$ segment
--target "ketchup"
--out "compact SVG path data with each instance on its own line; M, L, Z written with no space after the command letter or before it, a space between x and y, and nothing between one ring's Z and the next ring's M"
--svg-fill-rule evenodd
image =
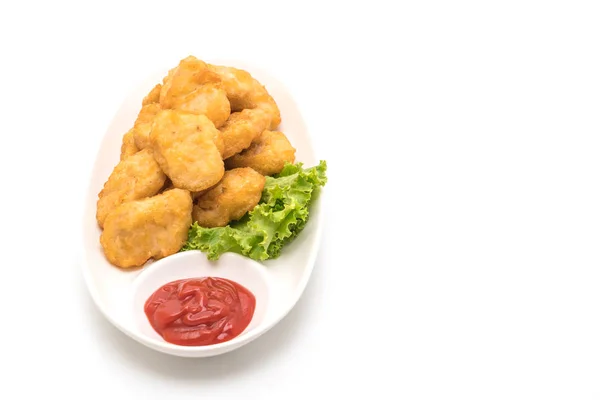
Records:
M255 308L255 297L250 291L241 285L228 279L213 277L203 277L178 280L165 284L153 293L145 303L144 311L152 327L169 343L186 346L204 346L224 342L234 338L244 331L252 319Z

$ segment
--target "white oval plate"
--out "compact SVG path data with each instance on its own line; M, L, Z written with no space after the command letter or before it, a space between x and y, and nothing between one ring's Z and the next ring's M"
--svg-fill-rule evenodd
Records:
M184 357L206 357L225 353L238 348L265 333L284 317L294 306L302 294L311 275L320 241L322 221L321 201L318 195L312 204L310 216L305 228L296 238L284 248L279 258L259 263L237 254L230 253L223 255L218 262L209 262L201 251L190 251L176 254L155 262L150 261L144 267L131 270L117 268L108 262L99 243L100 230L95 219L97 196L119 159L122 136L131 128L141 107L141 101L154 85L162 80L171 66L165 66L132 91L118 110L101 143L94 165L84 206L83 229L83 257L82 268L86 284L93 300L105 317L120 330L137 341L158 351ZM164 283L177 279L207 275L224 277L237 281L251 290L257 298L256 311L248 328L237 337L227 342L209 346L178 346L166 342L150 328L143 310L143 303L150 293ZM270 74L252 65L233 60L204 60L216 64L231 66L247 70L265 86L280 107L282 122L278 129L285 133L296 150L296 162L303 162L306 168L318 164L304 121L297 106L284 86Z

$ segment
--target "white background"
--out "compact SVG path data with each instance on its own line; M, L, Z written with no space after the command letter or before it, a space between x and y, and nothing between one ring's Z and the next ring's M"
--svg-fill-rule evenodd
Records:
M434 399L600 399L600 11L596 1L425 1L384 4L376 1L335 3L283 2L165 2L157 4L93 2L2 2L0 6L0 116L2 188L0 219L2 257L0 399L70 395L87 399L133 399L198 398L293 399L356 395L373 398ZM267 68L287 85L301 107L321 158L328 160L330 181L324 196L327 226L316 268L304 296L286 319L264 336L240 350L214 359L180 359L153 352L125 337L100 316L85 290L76 256L83 197L99 140L127 91L160 65L172 64L191 53L200 58L238 58Z

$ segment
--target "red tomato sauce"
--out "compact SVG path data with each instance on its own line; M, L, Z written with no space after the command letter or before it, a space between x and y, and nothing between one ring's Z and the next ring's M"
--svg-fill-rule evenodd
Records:
M247 289L241 285L228 279L212 277L204 277L178 280L165 284L153 293L146 301L144 311L152 327L169 343L186 346L204 346L224 342L232 339L239 335L249 324L253 316L256 302L253 294Z

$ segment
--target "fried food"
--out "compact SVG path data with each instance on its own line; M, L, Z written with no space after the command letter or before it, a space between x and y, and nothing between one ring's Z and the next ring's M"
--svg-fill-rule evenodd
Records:
M191 193L194 201L196 200L204 194L206 193L217 185L218 185L218 183L206 189L204 189L200 191L194 192Z
M216 128L221 127L227 120L231 113L229 101L224 90L213 85L207 84L199 87L189 94L179 97L174 100L172 108L196 114L204 115L213 122Z
M240 219L259 203L269 175L279 173L287 162L294 162L296 150L278 129L281 119L280 111L275 101L264 86L248 72L237 68L209 64L193 56L185 57L173 68L142 98L141 107L133 125L122 137L120 161L114 168L98 196L96 216L99 225L103 230L100 241L107 258L114 265L124 268L141 266L150 259L159 259L179 251L188 238L188 231L194 219L203 227L221 227Z
M188 191L176 188L155 196L122 204L109 213L106 219L104 229L100 237L100 242L106 256L111 263L122 268L141 266L151 258L157 260L180 251L187 238L188 230L192 222L192 198Z
M166 177L159 165L155 160L151 150L145 149L122 160L113 170L98 196L96 217L100 226L103 227L106 218L109 213L118 206L126 202L154 195L163 187Z
M168 75L164 78L162 88L160 93L159 102L163 108L173 108L179 97L184 96L194 91L199 87L205 84L215 84L220 82L220 77L214 72L209 69L206 63L193 56L189 56L180 61L177 67L169 71Z
M224 142L224 147L223 158L226 159L236 154L249 147L254 140L270 125L270 118L268 114L259 109L245 109L245 110L231 114L224 126L220 129L222 138Z
M237 168L225 172L223 178L216 186L200 196L197 201L197 203L193 208L193 220L203 227L220 227L225 226L231 221L239 219L256 206L260 200L265 185L266 179L263 175L250 168Z
M279 109L273 98L265 91L267 90L263 88L265 93L261 96L265 99L260 101L256 100L254 104L257 104L257 108L262 110L268 113L271 117L271 122L269 128L273 130L278 128L281 122L281 118Z
M155 116L161 110L161 106L157 103L151 103L142 107L134 124L133 131L134 129L134 138L137 148L141 150L150 146L149 136Z
M225 91L216 85L221 82L218 74L209 70L207 64L192 55L180 61L177 67L169 71L168 75L164 78L159 97L160 106L165 109L176 109L192 113L204 115L210 119L217 128L223 125L231 113L230 104Z
M162 110L156 115L150 136L151 147L154 153L154 157L164 172L171 180L175 187L192 191L198 191L208 188L217 183L224 175L224 164L222 158L222 152L219 148L220 133L206 116L187 113L174 110Z
M208 65L208 68L212 71L217 74L220 79L220 86L225 90L230 102L232 110L236 111L240 111L247 108L255 108L256 105L252 102L252 93L261 85L246 71L231 67L212 65Z
M252 144L249 148L229 158L225 161L227 169L243 167L249 167L264 175L273 175L281 172L286 162L294 163L295 159L295 154L296 150L282 132L265 130Z
M142 102L142 106L154 103L158 103L162 86L161 84L156 84L153 88L144 98Z
M245 109L260 109L267 113L271 119L269 125L269 129L276 129L281 122L280 111L276 103L265 87L255 79L246 71L231 67L212 65L208 65L209 69L217 74L221 81L219 86L225 90L231 106L231 111L241 111Z
M130 156L138 152L138 149L135 143L133 129L131 129L126 133L124 135L122 141L120 159L121 161Z

